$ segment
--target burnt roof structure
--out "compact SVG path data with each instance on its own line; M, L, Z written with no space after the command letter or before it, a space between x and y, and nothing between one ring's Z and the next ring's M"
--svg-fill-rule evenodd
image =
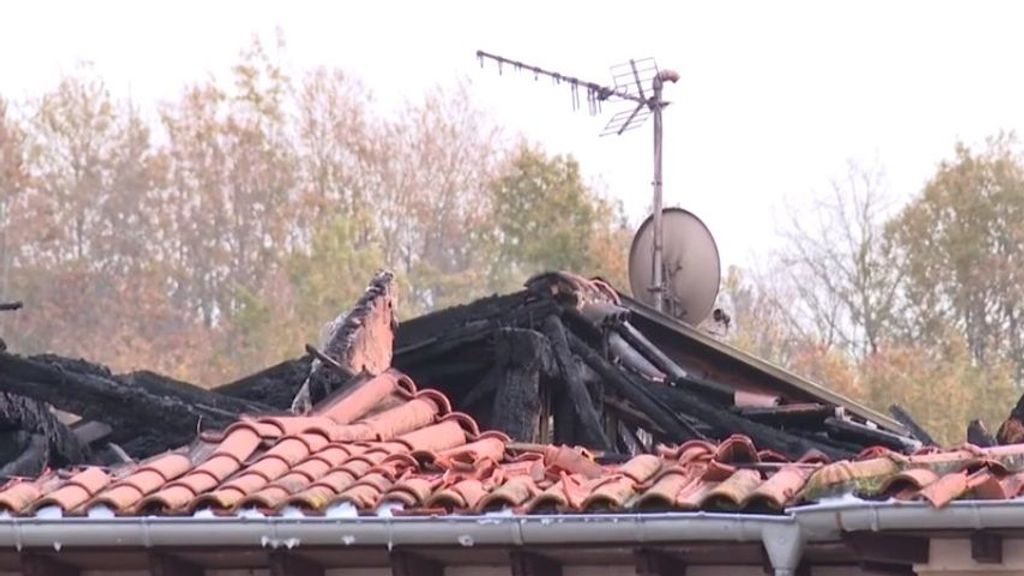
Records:
M26 415L20 431L31 439L16 461L60 456L60 468L13 475L0 489L0 571L71 574L89 570L119 573L200 574L218 570L268 568L271 574L319 574L358 567L397 574L444 574L447 567L507 566L511 574L562 574L562 565L592 566L595 558L612 573L670 574L691 563L750 570L770 565L779 576L816 566L906 571L929 562L929 531L1021 528L1015 500L1024 488L1024 446L928 448L890 420L773 367L762 367L729 347L634 304L604 283L559 273L535 277L522 292L485 299L411 320L391 334L395 294L388 275L378 275L354 310L342 315L320 349L211 392L146 373L115 375L89 364L48 357L0 356L0 386L54 401L83 418L49 443L52 421ZM986 533L971 554L976 562L1001 561L1002 536ZM292 400L327 370L320 399L307 408ZM167 428L140 424L160 409ZM94 449L89 455L66 449L77 441Z

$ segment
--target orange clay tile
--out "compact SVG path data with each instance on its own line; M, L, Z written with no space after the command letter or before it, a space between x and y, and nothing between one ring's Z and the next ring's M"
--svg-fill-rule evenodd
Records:
M655 478L652 484L637 500L637 507L643 509L668 510L674 507L678 496L684 488L693 481L693 476L687 468L678 465L665 470Z
M35 480L14 480L0 488L0 508L12 514L30 515L43 506L58 506L67 514L82 514L94 505L105 505L118 514L182 514L209 507L222 514L253 506L273 515L292 505L312 514L324 513L334 503L349 502L362 514L372 514L381 504L401 503L403 515L489 512L506 508L518 513L560 512L730 510L773 513L834 494L924 500L939 507L959 498L1012 499L1024 492L1024 445L983 448L967 445L945 450L930 448L908 456L883 448L868 449L849 461L830 463L823 454L810 452L794 463L771 451L759 451L747 437L733 436L718 444L701 440L657 448L656 454L640 454L619 465L601 465L585 448L520 444L510 451L509 437L499 432L480 432L472 417L452 411L448 399L434 390L417 391L411 380L391 370L323 403L310 416L243 416L222 432L204 432L188 452L176 451L108 471L96 467L46 474Z
M492 509L506 507L516 507L524 504L529 500L536 497L540 493L540 489L531 477L523 475L509 477L501 486L493 489L478 502L478 510Z
M761 477L758 471L747 469L740 469L727 479L719 483L704 495L698 502L699 507L715 507L740 508L761 484Z
M72 510L89 499L110 482L110 476L99 467L90 467L74 475L61 487L37 500L30 506L34 510L49 506L56 506L67 512Z
M941 477L924 488L919 493L920 496L928 501L935 507L942 507L966 492L968 488L967 474L964 472L952 472Z
M349 424L367 414L372 408L398 388L414 393L415 385L405 376L393 371L388 371L371 378L351 388L348 392L336 399L330 399L312 412L317 416L323 416L338 424Z
M752 507L765 507L779 510L783 508L794 499L804 485L812 470L806 466L793 465L784 467L760 484L748 497L745 504Z
M0 509L12 512L18 512L24 509L37 500L42 496L43 492L37 482L22 480L16 480L11 484L6 485L0 495Z
M724 463L751 463L759 461L758 451L751 440L744 436L734 435L721 443L715 451L713 458L716 461Z

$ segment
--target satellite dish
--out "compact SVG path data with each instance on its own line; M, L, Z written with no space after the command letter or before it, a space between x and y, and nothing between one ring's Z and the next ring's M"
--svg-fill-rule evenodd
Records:
M663 248L664 310L667 314L692 325L697 325L710 314L719 290L721 272L719 254L714 238L704 223L692 213L681 208L664 208L662 214ZM653 306L655 299L651 289L653 285L653 214L643 222L633 239L629 259L629 279L632 292L637 300Z

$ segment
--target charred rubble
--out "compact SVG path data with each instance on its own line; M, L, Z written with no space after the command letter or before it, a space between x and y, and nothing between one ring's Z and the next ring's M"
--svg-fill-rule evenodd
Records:
M834 459L852 456L872 445L909 453L932 441L905 412L895 411L896 420L873 412L739 352L691 327L654 311L621 294L603 281L560 272L535 276L517 293L493 296L398 323L395 317L397 295L393 275L385 270L374 277L363 296L329 325L324 342L307 346L305 355L209 390L147 371L118 374L89 362L50 355L27 356L0 351L0 476L37 475L43 468L86 462L108 464L144 458L191 442L200 430L226 427L241 414L302 413L326 397L392 365L410 375L421 388L434 388L448 395L457 410L471 414L482 427L501 430L523 445L552 443L584 446L608 462L690 440L721 440L736 433L749 436L758 446L793 460L817 452Z

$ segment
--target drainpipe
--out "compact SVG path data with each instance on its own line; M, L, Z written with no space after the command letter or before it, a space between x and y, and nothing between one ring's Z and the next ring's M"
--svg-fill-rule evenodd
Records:
M762 533L762 542L765 548L775 576L794 576L802 558L804 542L804 536L800 528L796 523L790 524L780 524L766 527Z

